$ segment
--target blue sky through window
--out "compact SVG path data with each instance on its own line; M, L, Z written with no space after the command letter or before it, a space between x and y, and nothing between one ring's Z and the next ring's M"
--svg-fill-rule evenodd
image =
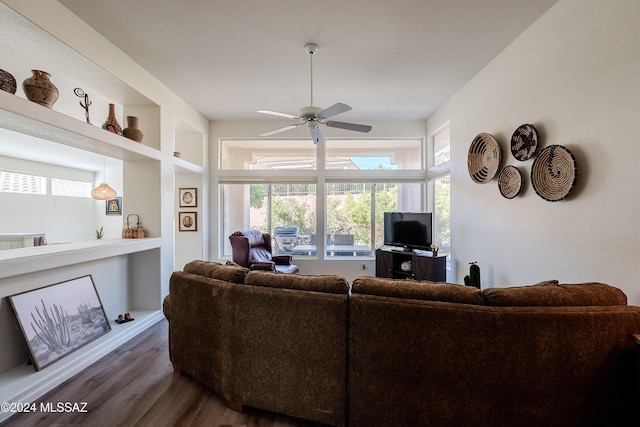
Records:
M380 164L386 169L398 169L397 165L392 165L390 157L349 157L360 169L372 169L377 168Z

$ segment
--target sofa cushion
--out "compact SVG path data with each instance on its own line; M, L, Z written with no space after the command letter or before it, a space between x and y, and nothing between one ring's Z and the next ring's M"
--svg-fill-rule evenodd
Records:
M239 284L243 283L246 275L249 271L248 269L237 265L224 265L216 262L197 260L195 260L188 263L184 266L183 271L186 272L229 282Z
M439 283L424 281L400 280L381 278L366 276L362 276L354 280L352 291L354 293L375 295L424 300L449 302L480 305L485 305L485 301L477 288L455 284Z
M562 284L558 285L541 283L536 285L504 288L494 288L482 290L482 295L486 300L487 304L493 306L596 306L627 305L627 297L619 288L600 283Z
M244 284L248 285L309 291L313 291L338 294L347 294L349 290L349 285L343 277L335 275L304 275L282 274L276 274L260 271L251 271L246 276Z

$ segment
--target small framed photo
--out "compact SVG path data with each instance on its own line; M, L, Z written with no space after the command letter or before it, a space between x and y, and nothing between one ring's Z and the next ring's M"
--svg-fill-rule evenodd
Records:
M105 201L106 211L106 215L122 215L122 199L121 197L117 197L114 199Z
M197 212L179 212L179 231L197 231Z
M179 188L179 207L198 207L197 196L197 188Z

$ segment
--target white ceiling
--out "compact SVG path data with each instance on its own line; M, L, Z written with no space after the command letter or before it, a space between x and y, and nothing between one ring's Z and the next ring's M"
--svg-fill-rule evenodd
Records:
M274 118L255 112L261 108L297 114L299 109L310 104L310 60L303 47L310 42L318 44L320 49L314 56L314 105L324 108L337 102L349 104L354 110L340 115L339 120L424 120L558 0L326 0L322 1L294 0L195 0L181 1L147 0L58 0L120 48L208 119L261 119Z

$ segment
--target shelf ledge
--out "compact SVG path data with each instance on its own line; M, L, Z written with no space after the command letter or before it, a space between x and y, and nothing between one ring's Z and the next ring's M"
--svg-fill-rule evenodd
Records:
M107 239L40 246L6 250L0 251L0 279L49 269L118 256L160 248L161 244L161 238L144 238L142 239Z
M0 91L0 127L20 133L65 145L71 147L123 160L140 160L147 159L160 160L161 156L160 151L104 130L100 127L91 125L59 112L47 108L4 91Z

